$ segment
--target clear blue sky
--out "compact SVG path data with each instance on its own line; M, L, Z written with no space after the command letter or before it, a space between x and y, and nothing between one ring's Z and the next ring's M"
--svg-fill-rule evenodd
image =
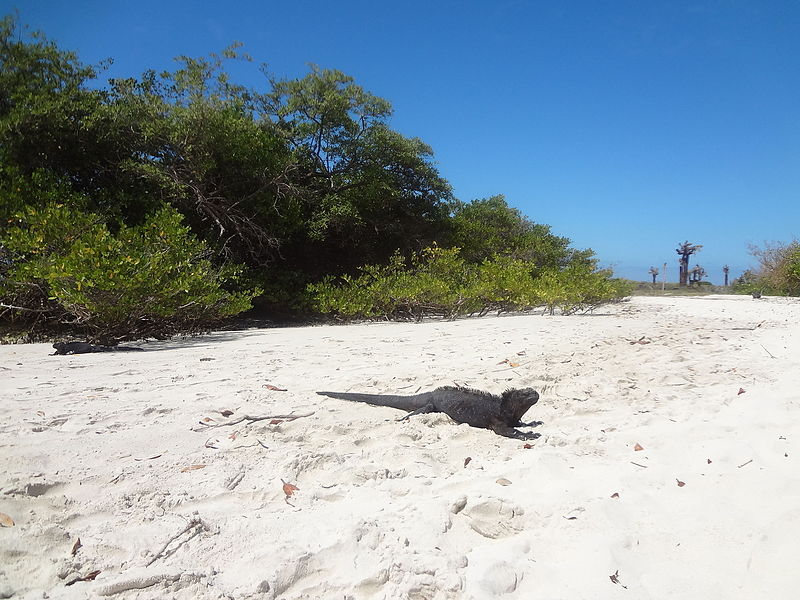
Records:
M256 63L267 62L274 74L285 78L305 75L308 62L345 71L366 89L393 102L392 126L407 136L418 136L433 147L440 171L463 201L500 194L534 221L548 224L579 247L590 247L621 276L647 280L647 268L668 263L669 280L677 279L677 245L684 240L705 245L696 260L720 283L722 264L729 263L733 277L753 262L746 245L800 237L800 3L796 0L655 0L513 1L363 0L218 1L0 0L3 14L19 8L21 21L41 31L91 64L109 56L115 60L108 76L139 75L145 68L170 68L175 55L200 56L240 40L256 62L235 68L240 83L263 85Z

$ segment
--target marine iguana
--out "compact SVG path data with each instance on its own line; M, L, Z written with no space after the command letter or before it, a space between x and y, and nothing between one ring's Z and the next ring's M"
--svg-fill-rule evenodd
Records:
M409 411L408 415L399 420L404 420L414 415L435 412L442 412L458 423L465 423L473 427L489 429L502 436L520 439L534 439L539 437L539 433L526 433L518 431L514 427L530 425L521 422L521 417L539 400L539 394L532 388L506 390L499 396L487 392L466 388L448 386L412 396L405 396L319 391L318 394L333 398L366 403Z
M52 345L56 350L52 355L64 355L103 352L130 351L144 351L144 348L119 346L114 347L97 345L93 345L86 342L57 342Z

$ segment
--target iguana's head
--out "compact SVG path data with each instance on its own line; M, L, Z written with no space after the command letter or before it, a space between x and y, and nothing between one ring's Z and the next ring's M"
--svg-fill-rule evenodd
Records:
M52 345L54 349L55 349L57 353L64 353L66 344L65 342L57 342Z
M535 404L538 402L539 396L538 392L532 388L523 388L519 389L509 389L502 393L501 397L503 405L508 407L515 422L520 420L525 413Z

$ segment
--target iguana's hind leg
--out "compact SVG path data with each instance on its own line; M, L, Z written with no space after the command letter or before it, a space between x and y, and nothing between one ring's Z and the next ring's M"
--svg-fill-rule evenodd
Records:
M433 412L438 412L436 408L433 403L427 403L427 404L407 414L403 417L397 420L399 421L403 421L408 419L413 416L421 414L425 414Z

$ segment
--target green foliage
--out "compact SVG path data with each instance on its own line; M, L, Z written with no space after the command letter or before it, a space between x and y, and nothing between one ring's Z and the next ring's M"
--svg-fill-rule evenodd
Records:
M397 253L387 265L371 265L360 268L361 274L356 277L343 276L339 280L329 277L308 286L307 290L312 307L319 312L346 318L420 319L425 316L440 316L449 318L498 311L526 310L543 306L552 314L558 309L563 315L591 309L605 303L621 299L632 291L629 282L611 279L609 271L596 271L591 266L579 261L562 270L549 269L536 276L532 275L535 268L531 263L507 256L493 257L476 265L463 260L459 248L443 249L432 246L406 261Z
M361 274L356 277L342 276L339 283L330 276L315 284L310 284L307 289L311 306L320 313L333 313L348 318L408 318L419 319L427 313L435 313L450 317L458 301L458 290L449 283L456 277L465 275L463 261L457 257L457 250L444 250L437 248L429 248L407 261L398 253L394 254L387 265L367 265L360 269Z
M295 162L294 187L301 209L303 227L282 244L292 256L291 266L313 275L350 272L365 262L387 262L394 251L416 250L435 241L446 227L452 199L451 188L432 165L432 149L417 138L407 138L387 127L387 120L391 113L390 102L364 91L352 78L337 70L322 69L312 65L311 72L302 78L290 80L271 79L272 91L259 97L261 118L275 128L292 149Z
M548 270L536 279L536 287L539 297L550 314L554 314L557 308L562 314L567 315L582 311L590 310L605 303L618 301L631 294L634 286L626 280L614 279L610 270L596 270L585 264L575 263L560 271Z
M749 268L738 277L731 282L731 287L733 292L739 294L750 294L756 291L762 291L762 285L759 281L759 277L757 272Z
M509 207L502 194L457 205L453 215L451 241L452 245L461 248L462 257L471 262L479 262L497 255L506 255L530 261L542 267L559 267L569 256L568 239L553 236L548 226L536 224L528 220L516 209Z
M498 312L518 310L524 310L537 305L539 300L532 275L532 265L522 260L507 256L496 256L484 260L473 268L473 276L464 292L469 301L470 313L486 314L494 309Z
M102 91L90 89L86 86L104 66L84 66L74 53L61 50L39 32L26 35L13 18L8 16L0 20L0 162L4 167L13 165L23 176L44 168L59 177L69 176L75 186L96 190L102 176L97 162L106 162L115 152L115 141L91 117L103 103L105 95Z
M177 70L158 74L148 71L138 80L133 78L113 80L103 117L126 128L133 148L118 165L120 182L137 181L146 193L131 196L124 214L148 214L155 202L165 200L184 214L193 231L207 241L219 246L224 255L260 267L275 259L281 239L302 228L295 186L287 174L295 172L292 155L285 141L271 125L258 122L254 116L254 92L231 83L223 68L226 60L247 59L232 46L220 55L197 59L179 57Z
M274 119L278 128L290 142L310 163L314 173L325 179L319 184L327 188L336 188L344 183L339 176L352 171L355 166L350 164L348 158L361 149L361 137L374 127L383 124L393 111L389 102L367 92L354 83L354 79L337 70L322 69L311 64L311 72L301 79L282 80L270 76L272 91L261 97L261 110L265 116Z
M86 208L85 198L73 192L68 185L63 183L49 171L40 169L24 174L17 166L0 163L0 224L7 225L13 223L15 215L28 207L35 208L40 208L49 203L65 202L81 208Z
M770 295L793 296L800 296L800 242L796 241L787 244L779 243L767 244L762 248L751 245L750 252L759 260L760 266L757 271L749 270L744 273L732 283L734 291L738 293L746 293L759 292Z
M225 265L217 268L208 260L209 250L206 244L196 239L182 223L181 214L166 206L137 226L121 225L116 234L111 233L98 217L61 204L49 204L42 209L28 208L5 233L0 241L12 260L0 289L7 307L23 299L28 305L12 309L22 318L33 316L69 323L94 339L113 341L166 334L197 329L248 309L252 298L260 290L226 291L226 286L239 284L241 267ZM38 290L38 303L31 302L30 289Z
M781 276L782 288L786 295L796 296L800 296L800 244L794 242L785 255L785 259L782 265L782 271Z

